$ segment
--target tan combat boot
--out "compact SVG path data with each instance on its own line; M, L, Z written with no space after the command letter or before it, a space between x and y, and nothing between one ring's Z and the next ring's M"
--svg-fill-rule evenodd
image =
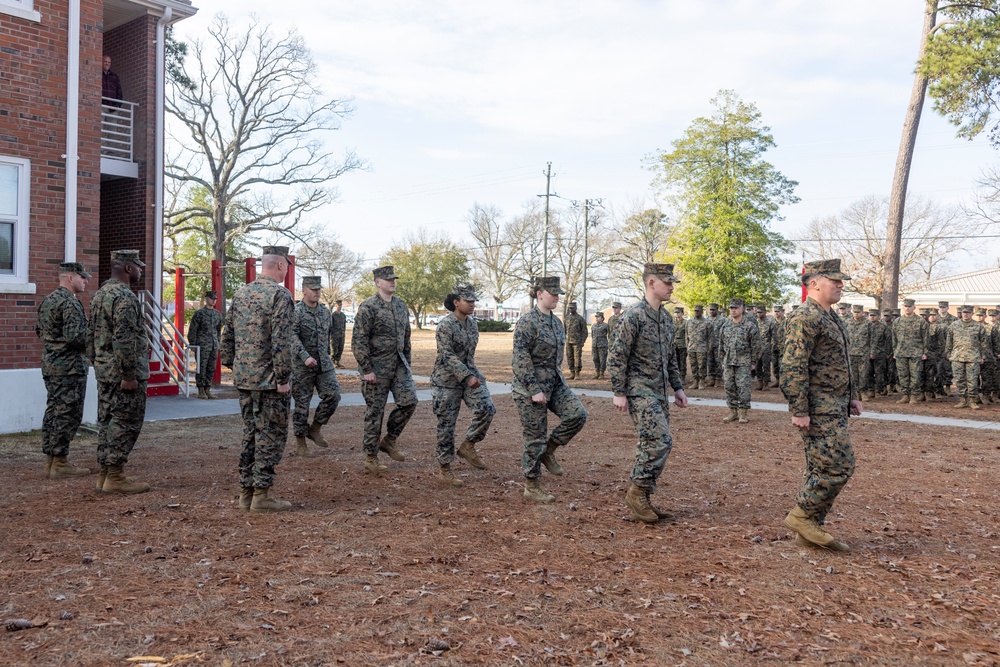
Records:
M701 390L706 388L706 385L704 380L703 380L698 379L694 387L694 389Z
M909 398L909 404L918 404L920 399L919 399L917 395L911 395Z
M309 451L305 436L296 436L296 442L297 446L296 451L296 455L303 458L311 458L316 455Z
M820 527L814 520L810 518L802 508L796 505L785 518L784 525L796 533L803 539L811 545L829 549L835 551L849 551L849 546L845 543L839 541Z
M865 396L865 400L874 400L875 396L875 392L873 391L869 391Z
M646 489L645 492L646 498L650 508L657 515L658 519L663 520L673 521L674 518L672 513L660 509L652 503L651 494L650 490Z
M206 387L205 390L205 398L209 400L211 400L215 399L215 397L212 393L212 388L210 387Z
M777 378L770 383L768 385L769 388L777 388L779 385Z
M464 486L464 482L456 476L451 469L449 464L445 464L440 466L438 477L443 486L450 487L460 487Z
M379 446L379 450L386 453L390 458L396 461L405 461L405 455L397 448L396 443L397 437L387 434L382 437Z
M905 404L910 402L910 398L907 394L903 394L900 399L895 402L898 404Z
M707 380L704 384L705 386L700 388L711 388L715 387L717 383L717 379L713 377Z
M317 446L326 448L330 445L322 434L321 430L324 425L316 422L313 422L308 429L307 437L312 440Z
M271 496L269 487L254 488L251 503L249 509L250 513L267 513L287 511L292 509L292 504L288 501L278 499Z
M86 476L92 473L88 468L80 468L69 463L66 456L53 456L48 477L51 479L59 479Z
M748 409L744 408L740 408L742 409L738 409L738 423L744 424L748 422Z
M660 518L650 505L646 490L631 483L625 497L626 504L630 510L630 517L631 519L647 523L655 523Z
M240 491L239 502L239 506L241 510L246 511L250 510L254 493L254 488L250 487L242 487Z
M369 455L366 459L364 467L366 473L379 474L389 471L387 467L379 461L377 456Z
M108 466L106 477L102 489L106 493L120 493L128 495L143 493L150 491L150 484L143 482L134 481L126 477L123 470L123 466Z
M526 499L541 503L550 503L556 500L554 496L545 492L541 487L538 478L525 478L524 489L523 495Z
M722 420L725 423L730 423L738 420L739 416L737 411L739 410L731 408L729 415Z
M50 474L51 470L53 456L49 455L46 455L45 472L45 477L48 478Z
M963 395L959 401L956 405L952 406L956 409L966 408L970 406L969 405L968 400Z
M106 478L108 470L107 466L101 466L96 482L96 491L103 492L103 488Z
M466 460L469 464L478 469L486 469L486 465L477 452L473 443L466 440L461 444L456 453L460 457Z
M539 460L549 473L558 476L563 475L564 472L554 455L558 446L551 442L547 442L545 451Z
M979 397L973 397L969 399L968 405L970 409L976 410L980 409L980 406L976 399ZM55 464L52 465L55 467Z

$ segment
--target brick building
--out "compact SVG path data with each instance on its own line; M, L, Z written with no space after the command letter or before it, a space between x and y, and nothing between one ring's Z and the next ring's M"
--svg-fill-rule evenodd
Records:
M83 299L89 313L89 296L109 275L109 253L113 248L138 248L147 266L144 289L158 291L162 251L162 159L163 32L167 26L196 13L189 0L0 0L0 312L5 313L0 323L0 433L39 428L46 395L40 372L41 345L34 331L37 305L58 285L57 266L64 261L82 261L94 276ZM124 99L102 99L102 58L111 56L112 70L120 76ZM94 421L97 386L88 387L87 420Z

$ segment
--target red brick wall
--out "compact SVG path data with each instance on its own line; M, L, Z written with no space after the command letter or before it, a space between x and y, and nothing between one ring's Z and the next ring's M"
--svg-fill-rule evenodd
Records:
M35 0L34 7L42 15L39 23L4 14L0 16L0 155L31 159L29 280L37 285L36 295L0 294L0 369L39 367L41 347L34 331L37 304L58 285L57 267L64 259L65 201L65 161L61 156L66 151L67 5L65 0ZM81 0L81 78L78 180L77 259L96 269L98 254L100 195L100 162L99 147L102 4L100 0Z

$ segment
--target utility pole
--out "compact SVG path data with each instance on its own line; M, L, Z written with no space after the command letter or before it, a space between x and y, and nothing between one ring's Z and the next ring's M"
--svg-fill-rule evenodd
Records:
M550 188L552 173L551 169L552 163L548 161L546 172L543 172L546 177L546 194L536 196L545 198L545 219L543 243L543 258L542 277L548 276L547 265L548 256L547 250L550 222L550 197L559 195L550 192Z
M583 260L582 293L583 313L584 319L589 319L587 308L587 273L589 261L588 255L589 247L589 210L594 207L602 206L602 199L594 200L590 199L583 200L584 214L584 247ZM573 205L578 205L576 201Z

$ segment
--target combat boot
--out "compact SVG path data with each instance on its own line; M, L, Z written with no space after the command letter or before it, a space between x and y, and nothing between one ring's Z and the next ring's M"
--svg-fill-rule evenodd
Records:
M812 545L836 551L849 551L848 545L835 539L832 535L825 531L812 519L806 513L802 508L796 505L785 518L784 525L796 533L807 542Z
M199 386L198 389L198 398L201 399L206 399L205 392L205 388Z
M717 378L713 377L707 380L704 384L706 385L700 388L711 388L715 387L717 383Z
M123 466L108 466L106 477L102 489L103 493L120 493L128 495L143 493L150 491L150 485L147 483L134 481L126 477L123 470Z
M92 473L88 468L80 468L69 463L66 456L53 456L49 473L49 479L59 479L86 476Z
M956 409L966 408L969 407L969 403L967 399L963 395L955 406L952 406Z
M759 379L755 381L754 388L756 390L762 390L763 388L763 380Z
M456 476L451 469L449 464L445 464L440 466L438 477L439 481L446 487L462 487L465 483Z
M467 440L461 444L456 453L460 457L466 460L469 464L478 469L486 469L486 465L480 457L473 443Z
M917 395L911 395L909 398L909 404L917 404L919 403L919 399ZM922 399L922 395L921 393L921 397Z
M550 503L554 501L555 497L541 489L539 478L525 478L523 496L529 500L540 503Z
M405 456L396 446L397 436L394 436L387 433L382 438L379 445L379 450L386 453L390 458L396 461L405 461Z
M321 430L324 424L321 424L314 421L309 427L308 430L307 437L313 441L317 446L325 448L329 446L328 442L322 434Z
M251 503L249 509L250 513L269 513L287 511L292 509L292 503L288 501L278 499L271 496L269 487L261 487L259 488L254 488Z
M212 393L212 389L210 386L204 388L205 395L205 399L212 400L216 398Z
M251 507L254 492L254 488L250 487L244 487L240 489L239 504L240 509L244 511L249 511Z
M748 422L748 409L744 408L740 408L742 409L738 409L738 423L744 424Z
M976 410L980 409L980 406L975 396L969 400L969 401L968 405L970 409Z
M730 423L738 420L739 417L737 409L732 409L731 407L729 415L721 420L725 423Z
M626 504L630 511L630 518L634 520L646 523L655 523L660 518L650 505L646 490L632 483L630 485L625 498Z
M547 442L545 451L539 460L549 473L558 476L563 475L563 470L554 455L558 446L551 442Z
M672 513L660 509L652 503L651 492L649 489L645 489L646 498L650 508L657 516L658 520L664 520L673 521L674 518Z
M309 451L305 436L296 436L296 440L297 446L296 451L296 455L303 458L311 458L316 455Z
M769 388L777 388L779 385L777 378L770 383L768 385Z
M870 391L866 394L865 399L868 400L874 400L875 396L875 392L874 391Z
M380 474L388 471L387 467L379 461L377 455L368 455L364 465L365 473Z
M909 396L905 394L903 394L900 399L895 402L898 404L905 404L910 402Z
M107 466L101 466L98 477L96 483L96 491L103 492L103 488L106 478L108 470Z
M916 393L915 400L917 402L925 402L926 398L925 393L923 391ZM913 398L911 398L911 402L914 402Z
M699 379L696 384L697 385L693 388L699 390L704 389L706 388L705 381L701 379Z
M53 458L54 457L50 455L46 455L45 472L45 477L48 478L50 474Z

